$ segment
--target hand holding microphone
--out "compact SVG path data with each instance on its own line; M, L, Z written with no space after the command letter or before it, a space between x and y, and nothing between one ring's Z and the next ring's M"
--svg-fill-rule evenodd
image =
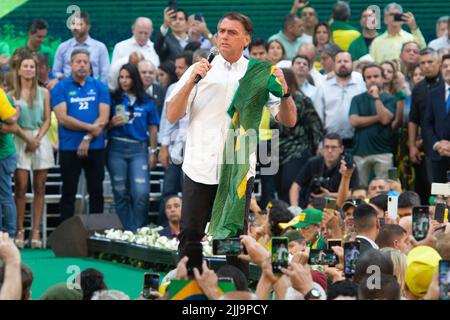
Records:
M209 54L208 59L202 59L194 68L192 75L195 75L194 84L196 84L202 79L206 76L207 72L211 69L211 63L215 57L219 52L217 48L216 47L212 47Z

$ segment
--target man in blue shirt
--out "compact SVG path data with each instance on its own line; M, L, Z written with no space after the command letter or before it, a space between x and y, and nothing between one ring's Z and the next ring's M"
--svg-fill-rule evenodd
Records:
M62 195L60 203L61 221L73 216L75 199L81 169L84 169L87 182L87 188L89 195L89 208L91 213L103 213L103 186L105 158L105 135L103 131L109 119L110 107L110 98L107 87L101 82L89 76L90 62L89 63L90 53L85 49L73 49L71 56L71 75L57 84L51 93L51 104L58 120L60 160L62 179Z
M97 79L101 79L102 83L107 83L110 64L108 51L106 47L103 43L91 38L89 34L91 26L89 16L87 12L81 12L79 18L74 17L71 22L71 31L74 37L60 44L56 52L55 59L52 71L54 77L60 80L70 76L71 70L70 56L73 50L79 48L84 48L88 50L90 54L90 63L92 68L93 76Z

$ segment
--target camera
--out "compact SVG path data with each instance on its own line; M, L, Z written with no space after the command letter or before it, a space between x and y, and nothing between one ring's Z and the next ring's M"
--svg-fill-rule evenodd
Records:
M312 194L318 194L322 193L321 188L321 187L326 188L328 188L328 186L330 179L328 176L327 178L321 177L317 177L313 179L311 183L310 189Z

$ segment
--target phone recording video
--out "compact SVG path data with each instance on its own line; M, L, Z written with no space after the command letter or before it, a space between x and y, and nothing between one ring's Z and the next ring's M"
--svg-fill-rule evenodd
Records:
M344 160L346 164L346 168L349 169L353 168L354 161L353 160L353 155L349 152L345 152L344 155Z
M447 207L445 203L437 203L435 207L434 220L435 220L440 223L444 223L445 209L446 211Z
M388 206L387 204L388 217L393 220L396 220L398 217L398 197L396 196L388 196Z
M143 293L143 297L146 299L154 299L155 297L151 295L151 291L158 291L159 287L160 279L160 275L157 273L146 273L144 274Z
M213 254L215 255L236 256L242 254L244 250L243 249L243 245L239 237L232 237L234 238L218 239L213 239L212 243L213 247Z
M288 250L288 238L284 237L272 237L272 253L271 258L272 270L274 274L281 274L281 268L287 268L288 266L289 253Z
M450 300L450 260L440 260L439 263L439 294L440 300Z
M338 263L338 258L332 249L311 249L310 252L308 260L308 264L311 265L325 265L333 267L337 265Z
M418 241L420 241L426 238L428 232L430 220L428 206L416 206L418 207L413 207L412 224L413 237Z
M401 22L407 21L406 20L404 14L400 13L397 13L393 15L394 19L394 21Z
M397 181L399 178L398 171L397 167L393 167L388 169L388 179L390 180Z
M345 276L350 277L354 275L356 271L356 264L359 258L360 254L360 243L356 241L354 242L348 242L344 244L344 272Z
M326 198L326 202L325 207L326 209L335 210L336 210L336 199L332 198Z
M195 14L194 17L195 20L198 21L202 22L203 20L203 16L200 14Z

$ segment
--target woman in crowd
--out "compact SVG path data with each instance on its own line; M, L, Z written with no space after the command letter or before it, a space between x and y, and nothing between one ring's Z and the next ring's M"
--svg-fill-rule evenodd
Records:
M158 73L158 80L161 86L165 89L166 91L169 86L177 81L177 77L175 71L175 66L173 62L169 61L162 63L158 68L157 75Z
M131 64L125 64L120 70L118 82L118 89L112 94L111 105L111 116L107 154L107 167L110 174L116 210L125 229L135 231L148 223L149 199L150 186L149 177L149 167L154 167L156 163L157 126L159 122L156 107L152 99L145 92L136 66ZM151 148L148 148L150 139Z
M331 43L331 39L330 34L331 36L329 25L325 22L320 22L315 26L314 30L313 39L313 43L317 50L317 53L316 58L314 62L314 66L319 72L322 68L322 66L320 62L320 57L319 50L323 48L326 44Z
M33 171L33 214L31 236L31 248L42 248L42 242L40 238L40 227L44 208L45 184L47 177L48 169L54 166L54 161L52 147L49 141L47 133L50 126L50 101L48 89L38 86L38 69L36 60L30 55L24 53L17 61L17 68L14 72L15 88L9 95L14 97L17 105L20 109L20 116L18 120L18 130L15 141L18 163L14 178L15 184L15 199L17 210L17 233L15 241L18 248L23 248L25 244L24 218L26 201L26 194L28 187L29 172Z
M268 42L266 47L267 49L267 60L273 64L279 67L290 67L290 61L286 60L286 52L284 47L282 43L278 40L275 39Z

